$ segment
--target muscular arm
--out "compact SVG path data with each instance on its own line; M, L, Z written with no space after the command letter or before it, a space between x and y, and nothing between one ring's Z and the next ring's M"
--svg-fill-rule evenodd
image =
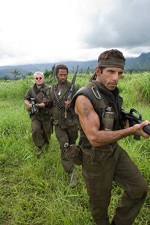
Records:
M88 98L83 95L81 95L77 97L75 107L75 112L78 114L81 126L83 130L89 141L93 147L98 147L112 143L117 141L127 136L133 135L135 134L140 135L146 138L149 137L145 132L143 132L142 128L150 122L146 121L145 121L140 124L137 124L131 127L129 127L125 129L114 131L99 130L100 125L100 121L99 118L92 105Z

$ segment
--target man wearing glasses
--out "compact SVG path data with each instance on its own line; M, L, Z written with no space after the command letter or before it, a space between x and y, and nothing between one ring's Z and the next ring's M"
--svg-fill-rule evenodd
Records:
M51 115L50 110L50 103L49 99L50 95L50 87L46 84L44 82L44 75L42 72L38 71L33 74L35 84L28 90L24 97L24 102L27 107L28 107L28 111L31 119L32 135L32 138L34 143L37 147L38 148L37 157L41 157L39 156L43 153L42 149L44 145L48 146L51 133L51 128L50 119Z

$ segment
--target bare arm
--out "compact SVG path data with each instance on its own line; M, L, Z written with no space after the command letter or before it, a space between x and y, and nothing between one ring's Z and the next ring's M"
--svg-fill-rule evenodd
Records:
M77 97L75 107L75 112L78 114L81 126L83 130L89 141L93 147L98 147L112 143L117 141L125 137L132 135L139 135L143 137L148 138L149 136L141 129L150 122L146 121L142 122L141 124L137 124L131 127L124 129L113 131L99 130L100 125L100 121L99 118L92 105L88 98L83 95L81 95Z
M24 103L29 109L30 107L31 109L32 105L29 101L25 99L24 102Z

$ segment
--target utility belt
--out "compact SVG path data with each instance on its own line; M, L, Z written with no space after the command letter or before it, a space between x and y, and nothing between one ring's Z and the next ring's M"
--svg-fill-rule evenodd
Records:
M83 160L84 165L89 164L89 163L94 166L103 165L114 155L117 144L112 144L108 145L97 148L92 147L91 149L82 148Z
M70 145L71 156L71 160L74 164L79 165L81 165L83 162L83 158L87 158L87 162L91 162L91 164L102 164L106 162L109 158L113 156L117 147L117 142L97 148L92 147L90 148L86 148L82 146L76 145Z
M114 152L115 148L116 149L117 144L116 142L114 143L110 143L112 144L102 146L98 148L90 147L92 148L86 148L88 147L84 148L86 147L81 147L83 153L87 155L91 155L94 151L95 154L100 154L104 153L104 152L109 154Z

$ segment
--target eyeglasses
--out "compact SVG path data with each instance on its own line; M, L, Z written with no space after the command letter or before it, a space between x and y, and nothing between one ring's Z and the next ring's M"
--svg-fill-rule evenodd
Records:
M37 79L41 80L43 78L41 77L37 77L34 79L39 80Z

